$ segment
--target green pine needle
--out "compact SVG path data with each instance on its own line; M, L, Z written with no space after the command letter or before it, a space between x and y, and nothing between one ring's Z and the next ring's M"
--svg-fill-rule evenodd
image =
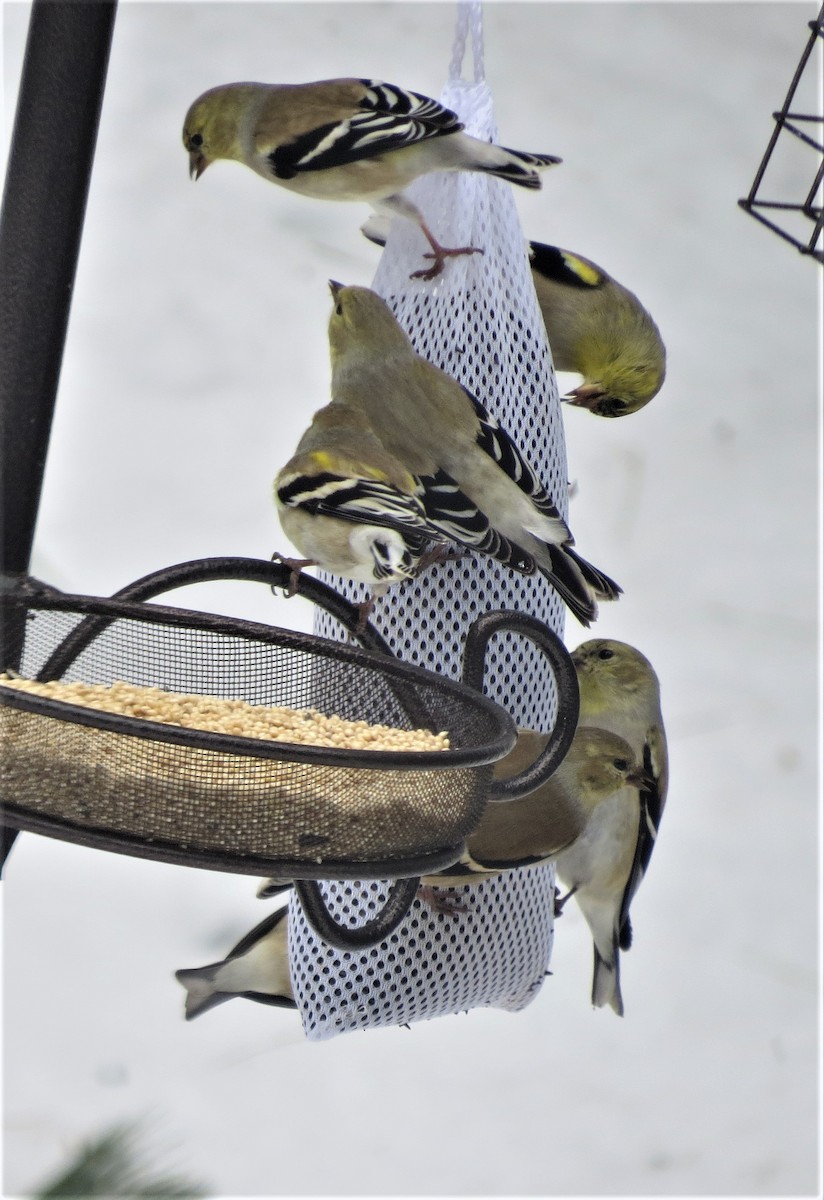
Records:
M115 1125L83 1144L70 1164L34 1193L34 1200L49 1200L53 1198L136 1197L200 1198L209 1194L201 1185L180 1174L164 1174L155 1170L147 1160L147 1150L139 1147L142 1128L139 1122L124 1122Z

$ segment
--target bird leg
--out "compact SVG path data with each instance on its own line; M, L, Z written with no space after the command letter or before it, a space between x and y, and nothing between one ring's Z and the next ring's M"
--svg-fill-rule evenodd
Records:
M285 566L290 567L290 576L289 583L286 589L286 596L291 597L295 595L297 591L299 578L301 570L305 567L319 565L316 560L310 559L297 559L285 556L278 552L274 552L271 557L272 562L280 562Z
M367 626L368 620L375 603L375 597L371 594L367 599L361 602L357 605L358 611L358 619L354 631L357 635L363 633Z
M480 253L484 253L482 248L471 246L452 248L445 247L438 242L424 221L420 219L420 227L432 249L431 253L424 253L425 258L434 260L433 266L411 273L410 278L415 279L430 280L436 277L443 271L446 258Z

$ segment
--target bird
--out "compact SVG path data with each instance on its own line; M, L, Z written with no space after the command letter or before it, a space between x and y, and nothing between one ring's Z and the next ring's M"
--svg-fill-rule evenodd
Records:
M657 326L638 298L599 266L579 254L537 241L528 241L528 252L533 282L556 370L581 374L584 382L561 398L573 406L585 408L596 415L610 419L639 411L659 392L666 374L666 349ZM380 246L385 246L389 224L377 215L360 226L367 239Z
M587 258L552 245L530 241L529 256L538 301L547 332L555 369L582 374L583 382L562 398L601 417L613 418L631 414L642 408L659 392L666 374L666 351L658 327L639 299L606 271Z
M182 969L175 972L175 978L186 988L185 1017L189 1021L219 1004L238 997L280 1007L296 1008L289 972L288 953L288 905L272 913L256 926L220 961L200 968Z
M477 253L478 247L447 248L438 242L417 206L402 192L414 179L434 171L480 171L533 190L542 186L538 171L562 161L557 156L513 151L468 135L455 113L429 97L377 79L339 78L298 84L230 83L208 89L191 104L183 125L183 143L188 154L191 178L198 179L210 164L219 159L237 160L267 179L297 193L318 198L367 201L380 211L401 215L418 224L431 249L432 266L413 275L427 280L438 276L448 257Z
M273 485L274 498L283 532L305 557L301 560L282 559L295 570L306 565L318 565L333 573L370 585L371 597L361 609L361 627L375 599L385 593L392 584L411 578L433 557L426 554L429 544L448 545L448 538L428 520L419 494L423 489L397 459L387 452L372 430L367 417L361 409L342 403L330 403L316 412L290 460L279 471Z
M648 660L630 645L606 639L592 639L572 651L580 692L579 728L605 728L624 738L642 767L642 784L623 787L594 810L581 837L557 857L557 876L570 890L557 904L561 908L573 895L593 935L594 951L592 1002L597 1008L609 1004L619 1016L624 1010L620 984L620 952L630 949L633 933L628 909L647 868L654 845L667 790L667 758L657 678Z
M508 433L469 390L415 352L410 340L382 298L369 288L330 283L334 303L329 323L332 403L344 403L363 412L380 443L417 479L428 522L454 542L490 556L518 572L529 575L537 569L547 577L580 622L587 626L597 615L597 599L615 600L622 590L617 583L576 554L569 527Z
M464 854L456 864L421 880L426 893L421 897L437 908L457 907L452 903L443 904L435 889L480 883L504 871L547 864L583 835L591 809L621 789L641 787L645 775L626 740L606 730L579 726L565 757L547 782L520 799L487 805L477 829L469 836ZM550 735L520 728L515 748L494 767L493 776L499 780L519 773L532 763L544 747Z
M648 782L638 793L642 808L635 862L629 878L622 908L621 931L621 949L629 949L633 938L629 906L646 872L655 844L668 793L668 751L660 698L660 684L652 664L641 652L627 643L611 639L592 639L579 645L571 654L578 682L580 700L579 725L593 725L609 729L626 740L643 766Z

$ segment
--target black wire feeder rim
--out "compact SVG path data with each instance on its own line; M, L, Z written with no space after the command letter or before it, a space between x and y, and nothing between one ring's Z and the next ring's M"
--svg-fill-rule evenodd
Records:
M34 694L0 684L0 704L61 721L80 724L143 739L249 757L328 766L400 770L443 770L487 765L503 758L515 745L517 738L515 723L507 712L492 700L464 684L409 663L336 640L246 620L157 604L59 593L46 593L24 599L25 607L86 614L90 617L135 619L144 622L200 629L249 641L272 644L354 664L427 689L451 693L463 703L485 711L499 731L481 746L418 751L347 749L271 741L193 729L93 709ZM56 657L56 652L36 678L58 678L60 673L48 668Z

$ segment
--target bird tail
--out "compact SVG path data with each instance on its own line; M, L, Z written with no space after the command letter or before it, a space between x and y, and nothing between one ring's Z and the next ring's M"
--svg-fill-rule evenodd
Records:
M489 173L496 177L517 185L535 189L541 188L541 180L538 171L561 162L559 157L551 155L534 154L518 151L473 139L474 160L471 169Z
M616 946L613 962L607 962L599 953L598 948L594 944L594 964L592 994L592 1003L594 1007L602 1007L608 1004L618 1016L624 1016L624 1009L620 986L619 954Z
M186 1020L190 1020L233 997L233 993L216 990L214 982L217 970L223 963L216 963L201 968L185 969L175 971L175 978L186 988L185 1015Z
M623 590L611 579L578 555L568 543L560 545L545 543L549 559L549 566L543 566L543 571L580 623L587 626L598 617L597 599L614 600Z
M584 579L596 596L600 599L608 601L616 600L622 593L623 589L613 580L603 572L578 555L569 545L565 545L564 550L568 558L575 563Z

